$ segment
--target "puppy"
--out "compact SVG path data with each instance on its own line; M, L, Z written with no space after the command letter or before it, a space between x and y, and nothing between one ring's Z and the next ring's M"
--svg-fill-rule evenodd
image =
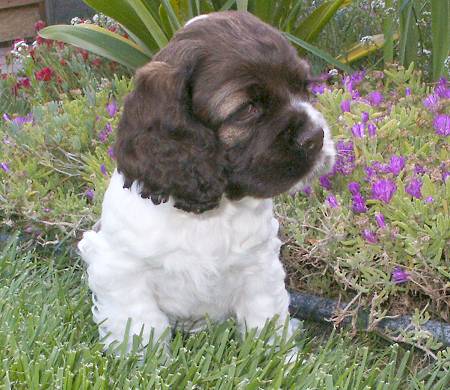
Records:
M104 197L100 227L85 233L79 245L82 258L87 264L89 286L93 293L93 319L99 326L100 337L105 345L126 340L131 348L132 337L124 338L126 329L132 335L141 335L144 345L152 336L158 339L168 327L180 326L193 332L205 326L205 317L219 322L233 315L242 329L262 328L267 320L275 316L282 325L288 316L289 297L284 284L285 273L279 259L278 223L272 212L272 197L296 188L333 166L335 151L329 128L323 117L308 101L309 65L297 56L296 51L278 31L248 13L236 12L219 12L196 18L179 31L165 48L155 55L152 61L137 71L134 90L126 98L115 147L117 166Z

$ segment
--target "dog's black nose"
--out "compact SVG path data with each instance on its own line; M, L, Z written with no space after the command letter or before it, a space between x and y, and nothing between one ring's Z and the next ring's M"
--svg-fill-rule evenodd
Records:
M318 127L316 128L308 129L300 134L297 138L297 143L302 150L307 154L313 154L320 151L323 145L324 132L322 128Z

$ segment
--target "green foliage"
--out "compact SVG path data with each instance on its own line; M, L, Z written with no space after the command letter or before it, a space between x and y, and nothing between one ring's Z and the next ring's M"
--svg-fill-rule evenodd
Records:
M248 10L268 22L290 33L289 38L293 43L339 68L346 71L350 69L311 44L340 7L348 4L349 0L336 0L324 2L307 17L299 22L301 1L285 0L276 2L275 7L271 1L263 0L243 1L239 0L231 1L210 1L194 2L190 0L179 1L171 0L152 1L136 0L85 0L88 5L119 22L129 34L129 39L125 39L118 34L99 27L87 25L75 26L52 26L40 31L40 35L45 38L62 41L93 52L106 57L133 69L143 65L148 61L152 54L166 45L173 34L191 18L199 14L228 9L235 5L237 10L243 11Z
M414 72L412 66L408 69L391 69L367 77L357 86L362 99L352 100L350 112L342 112L340 102L351 97L349 90L338 83L319 97L319 108L326 116L336 139L353 142L355 157L355 168L350 175L337 174L330 178L330 191L315 182L312 196L298 195L294 198L284 196L280 198L278 212L292 244L285 248L285 263L290 271L292 286L334 296L343 294L349 300L357 293L360 306L372 306L372 320L376 321L388 314L405 314L413 308L422 309L426 306L433 317L448 321L450 309L448 298L450 269L450 215L449 211L450 191L450 180L443 180L449 169L450 153L446 137L437 134L433 126L434 114L428 111L421 101L430 91L421 82L420 74ZM389 203L374 199L372 185L379 177L391 180L398 188ZM362 112L367 112L371 121L377 125L377 135L371 137L366 132L362 138L352 135L352 127L361 121ZM368 176L367 168L387 169L393 155L404 157L407 165L397 174L381 171L374 176ZM367 212L352 212L353 200L348 187L351 182L359 182ZM375 87L386 99L379 105L369 104L367 97ZM422 184L420 198L412 196L406 190L414 178ZM393 275L396 266L408 273L411 280L396 284ZM336 197L340 206L334 209L325 199L333 193ZM384 214L386 227L380 227L376 221L377 212ZM367 241L363 233L366 229L374 233L376 242ZM443 99L440 108L444 112L448 112L449 100ZM419 166L424 168L424 173L415 173ZM412 91L410 95L405 94L407 87Z
M130 388L184 389L205 388L236 389L344 389L353 390L374 388L395 390L403 388L445 390L449 379L448 355L443 351L431 365L418 362L418 357L395 344L391 346L371 338L352 339L344 334L318 335L308 327L296 335L296 339L287 340L274 334L273 324L269 323L258 338L252 331L241 339L233 322L217 325L211 324L205 330L191 336L177 331L169 345L170 356L164 354L159 346L152 345L137 355L136 351L121 357L103 353L98 340L97 328L92 320L90 294L87 284L83 282L82 265L72 257L26 251L16 238L0 245L0 299L2 306L0 313L0 381L5 389L63 388L67 389ZM286 354L295 342L299 350L298 360L285 364ZM275 346L268 342L273 336L276 340Z

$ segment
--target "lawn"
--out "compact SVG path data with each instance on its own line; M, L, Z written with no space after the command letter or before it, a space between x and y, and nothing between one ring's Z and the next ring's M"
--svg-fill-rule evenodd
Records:
M349 74L327 67L311 87L312 101L328 120L339 152L333 172L317 179L295 196L283 195L275 199L275 212L281 226L280 235L284 243L280 256L288 273L287 284L291 289L351 303L325 324L303 322L292 340L279 339L275 347L266 342L275 334L269 323L260 338L251 333L241 339L232 320L224 324L212 324L204 331L192 336L175 331L168 355L155 346L120 357L103 352L91 314L91 301L83 264L75 249L77 240L98 220L104 191L116 164L112 147L126 94L133 88L132 72L123 66L62 43L40 38L34 46L18 41L12 53L23 68L18 74L3 74L0 78L0 380L6 388L68 388L275 389L448 389L450 381L450 347L438 341L422 327L429 319L450 322L450 146L450 87L447 77L431 82L429 64L366 69ZM382 334L375 327L384 318L410 313L413 320L409 328ZM354 319L361 308L368 313L369 332L341 326L345 319ZM342 12L328 29L336 33L342 25L363 12L362 8L354 14ZM299 350L298 360L286 363L286 355L295 344ZM107 18L105 24L111 31L117 27ZM378 63L375 55L362 64Z

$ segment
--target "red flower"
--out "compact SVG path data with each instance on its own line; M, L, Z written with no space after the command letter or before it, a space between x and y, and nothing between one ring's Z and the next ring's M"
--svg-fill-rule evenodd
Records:
M31 86L30 80L26 77L19 79L16 85L18 89L19 88L30 88Z
M39 71L35 72L35 76L37 80L42 81L50 81L54 73L52 69L48 67L45 67Z
M68 64L66 60L64 59L60 59L60 63L62 66L66 66Z
M40 20L36 22L34 26L36 32L41 30L42 28L46 27L46 23L44 21Z
M108 30L112 32L116 32L117 31L117 27L115 26L110 26L112 27L108 27Z
M82 50L79 50L81 54L83 59L86 62L87 61L89 56L89 52L85 50L81 49Z
M96 67L99 67L102 63L101 59L100 58L96 58L92 61L92 65Z
M57 43L58 48L62 50L62 48L63 50L65 46L64 42L60 41L55 42Z

